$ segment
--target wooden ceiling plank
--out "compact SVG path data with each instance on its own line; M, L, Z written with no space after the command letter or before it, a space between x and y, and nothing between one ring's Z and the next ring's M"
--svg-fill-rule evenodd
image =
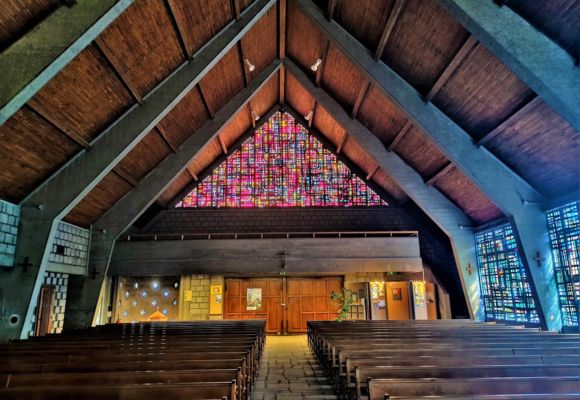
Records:
M184 142L181 146L178 153L169 155L150 173L141 181L139 187L132 190L117 202L102 216L94 224L93 231L98 232L98 236L93 236L90 251L89 270L98 272L100 277L105 276L108 266L109 254L116 238L130 226L164 191L171 183L183 173L187 166L199 151L210 142L215 140L215 137L240 110L245 107L248 101L278 72L281 61L277 60L262 71L250 85L249 88L244 88L238 93L216 113L216 118L208 121ZM73 298L68 300L75 303L75 309L84 316L76 317L76 324L91 324L95 309L98 301L102 280L84 280L84 288ZM241 17L240 21L247 15L247 11Z
M338 146L337 147L336 153L339 155L346 144L348 140L349 136L347 131L345 129L344 132L340 142Z
M74 158L43 184L36 188L22 203L20 242L15 259L20 260L27 256L36 267L34 273L24 273L19 269L15 269L0 282L0 286L9 300L4 303L6 310L22 316L21 321L31 321L36 301L31 294L38 292L42 279L36 279L43 276L48 259L45 255L52 249L57 222L82 201L117 164L127 154L150 132L234 45L249 30L275 5L276 0L257 0L248 7L239 20L229 25L212 39L199 53L199 57L179 68L144 99L143 104L134 106L110 127L105 130L89 151L84 152L81 156ZM85 309L79 298L80 313L71 318L90 325L103 278L106 272L106 266L99 265L101 279L95 281L95 298L87 296L91 304ZM22 324L12 326L0 321L0 337L19 337L27 332L29 327ZM107 236L93 242L114 241L114 236ZM132 215L135 204L130 204L127 212ZM30 294L30 298L22 299L22 291ZM109 257L97 258L97 263ZM86 322L87 315L91 315L91 320ZM45 205L43 209L39 210L39 204ZM111 248L101 249L107 253ZM155 175L151 173L144 180ZM123 199L131 198L128 194Z
M393 151L393 150L398 144L409 130L411 129L413 125L411 121L409 119L396 135L392 142L391 142L387 148L388 152Z
M470 35L455 55L451 61L444 70L428 93L425 97L425 101L431 101L445 84L448 80L462 63L463 61L471 51L478 43L477 39L472 35Z
M580 79L577 66L573 57L564 49L533 26L509 7L498 7L490 1L477 1L439 0L440 4L489 49L512 71L551 107L580 132Z
M5 121L37 93L40 89L81 52L120 15L132 4L134 0L89 0L80 2L73 7L61 7L57 9L24 36L18 40L0 54L0 70L2 74L0 81L0 125L4 124ZM31 57L24 57L23 54L35 55Z
M363 102L366 95L371 85L370 81L366 80L361 87L358 94L354 105L352 110L351 115L352 118L356 118L357 115Z
M196 86L201 99L205 109L211 120L215 118L215 115L213 111L210 107L203 92L201 85L196 85Z
M481 146L493 139L499 134L508 126L519 119L524 116L542 102L542 99L538 96L535 97L514 113L503 122L476 142L476 146Z
M170 0L162 0L172 25L175 34L185 59L186 60L191 59L192 55L188 52L186 44L184 40L186 29L182 26L181 26L178 20L175 15L175 11Z
M156 131L163 141L173 153L176 153L178 150L176 146L170 141L166 133L164 128L162 128L160 124L156 126Z
M130 84L128 80L122 75L120 65L120 61L116 59L116 57L107 50L109 46L104 46L101 38L96 38L94 42L95 48L97 49L109 66L119 80L128 91L139 104L142 104L143 99L138 90L134 86Z
M374 54L374 59L379 59L382 55L390 37L393 31L397 21L405 4L406 0L396 0L390 13L386 23L376 50Z
M315 82L317 87L320 87L320 85L322 81L323 76L325 67L327 63L327 59L330 47L330 40L327 40L322 51L320 59L322 60L321 66L320 64L316 72Z
M439 178L443 176L447 173L452 169L454 168L454 164L450 162L449 162L432 176L428 179L425 181L426 185L430 186L434 184Z

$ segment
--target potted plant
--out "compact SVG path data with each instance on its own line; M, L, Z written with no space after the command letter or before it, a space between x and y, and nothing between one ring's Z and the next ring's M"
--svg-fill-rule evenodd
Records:
M338 316L335 320L339 322L345 321L348 317L350 312L350 308L353 303L353 298L352 293L350 290L343 288L341 293L332 291L330 295L331 300L338 306Z

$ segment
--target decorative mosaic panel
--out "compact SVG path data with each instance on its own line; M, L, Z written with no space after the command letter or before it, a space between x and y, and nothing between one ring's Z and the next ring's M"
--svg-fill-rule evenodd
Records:
M206 207L314 207L383 206L388 205L358 177L337 159L335 155L323 148L322 144L311 135L287 113L277 113L210 175L206 178L175 207L181 208Z
M520 259L514 234L510 224L506 224L475 234L477 256L480 278L481 292L487 320L492 320L527 323L532 324L540 324L527 274Z
M178 320L179 316L179 294L180 276L173 277L120 277L118 283L115 314L115 321L126 323L145 321L155 313L158 312L164 315L168 321Z
M578 326L580 305L580 230L579 203L572 203L547 212L547 217L552 255L559 300L562 314L563 325L569 327Z

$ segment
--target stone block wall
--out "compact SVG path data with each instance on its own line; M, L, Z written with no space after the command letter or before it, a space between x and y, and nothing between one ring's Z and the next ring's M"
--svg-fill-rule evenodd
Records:
M181 303L182 307L181 312L181 318L184 320L209 320L209 306L210 284L210 275L203 275L200 274L196 275L181 276L182 295L182 299ZM192 290L192 301L185 301L185 291Z
M86 268L89 248L90 234L89 230L64 222L60 222L58 226L54 243L49 258L49 262L54 266L70 266Z
M20 217L20 207L11 203L1 200L0 201L0 266L5 266L12 267L14 264L14 259L15 255L19 221Z

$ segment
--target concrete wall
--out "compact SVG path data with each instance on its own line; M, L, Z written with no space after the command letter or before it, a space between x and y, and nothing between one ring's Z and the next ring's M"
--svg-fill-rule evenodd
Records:
M20 217L20 207L11 203L1 200L0 201L0 266L12 267L14 264L14 255L15 255L19 221Z

